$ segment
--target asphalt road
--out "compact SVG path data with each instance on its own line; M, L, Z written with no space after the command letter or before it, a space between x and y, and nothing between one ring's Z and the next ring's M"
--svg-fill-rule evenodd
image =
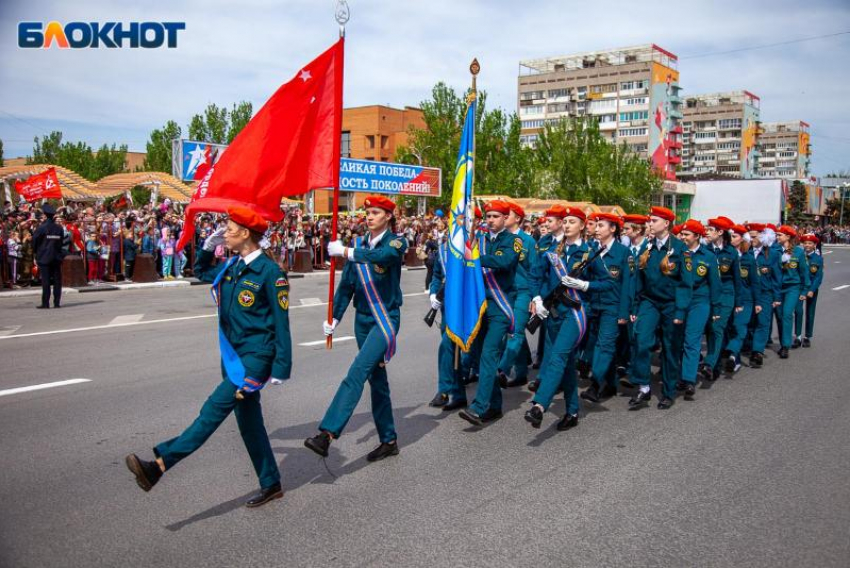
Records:
M322 340L321 321L325 312L326 276L293 280L294 378L262 392L266 423L282 470L285 498L255 510L241 506L257 483L232 417L199 451L176 467L147 495L137 487L122 460L129 451L150 457L150 447L187 426L219 379L214 313L207 286L70 295L63 310L36 311L36 298L0 298L0 566L453 566L847 566L850 562L850 404L847 363L850 304L850 286L850 249L832 249L827 256L813 348L793 350L787 362L770 353L762 370L746 369L666 411L627 412L625 397L585 409L578 429L559 434L551 414L538 432L521 419L528 392L514 388L506 393L506 417L486 429L472 432L460 418L426 407L435 390L437 333L422 324L428 301L422 293L423 272L404 273L405 302L398 354L388 367L402 454L372 465L364 457L377 443L366 396L325 464L301 444L314 431L357 349L352 340L339 340L330 352L321 345L297 345ZM77 378L90 381L9 395L6 390ZM351 317L345 318L336 336L351 336ZM553 410L563 412L560 398Z

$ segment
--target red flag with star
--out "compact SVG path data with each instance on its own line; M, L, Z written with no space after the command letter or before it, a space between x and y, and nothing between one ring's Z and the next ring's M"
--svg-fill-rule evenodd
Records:
M184 230L177 246L182 250L194 233L194 215L201 211L224 212L231 205L248 206L269 221L279 221L283 216L280 206L283 197L303 194L313 189L336 187L339 174L339 145L334 143L341 135L344 38L298 71L293 79L281 86L230 144L200 182L185 212Z

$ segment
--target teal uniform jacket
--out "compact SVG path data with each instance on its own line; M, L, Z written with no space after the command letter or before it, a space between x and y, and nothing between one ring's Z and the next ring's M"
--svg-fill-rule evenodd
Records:
M645 267L637 271L636 284L636 306L642 300L646 300L656 304L663 304L674 303L674 319L683 320L691 301L692 291L692 273L685 268L684 261L685 245L668 233L667 240L659 250L656 244L656 239L652 239L642 255L646 260ZM660 269L660 265L665 256L668 257L669 272L665 276ZM637 260L639 268L641 259Z
M799 288L799 295L805 295L809 290L811 283L807 257L802 247L796 246L788 253L791 257L787 263L782 263L782 290L787 291L793 288Z
M372 250L363 246L354 249L354 260L346 263L334 299L333 317L340 322L352 298L357 315L373 319L368 300L360 282L354 263L371 263L371 270L375 287L388 312L398 314L403 302L403 298L400 285L402 262L407 247L406 240L387 230ZM363 238L363 242L368 242L368 236Z
M543 240L550 235L546 235L538 244L538 255L534 265L532 281L532 298L539 296L544 299L556 289L561 283L560 278L546 255L547 252L553 252L558 248L558 243L552 239ZM591 294L607 292L615 285L598 256L593 262L586 266L581 274L576 278L590 282L587 292L576 291L587 308ZM594 253L586 241L580 241L569 246L565 246L561 252L561 259L568 273L572 272L587 258Z
M781 263L781 251L771 247L761 247L760 251L753 251L759 273L760 290L758 295L763 304L768 306L772 303L781 301L782 276Z
M634 263L629 248L613 239L607 252L598 258L605 270L603 278L611 280L613 284L609 289L599 292L594 300L594 309L601 312L611 313L618 319L628 320L632 309L632 298Z
M515 280L515 285L518 295L530 293L533 267L536 257L535 249L536 243L532 236L521 230L512 236L520 239L522 243L522 248L519 255Z
M434 261L434 265L431 283L429 286L429 295L436 295L444 286L445 277L444 262L445 260L442 256L444 253L443 249L448 245L444 243L439 245L437 252L437 256Z
M512 307L516 296L516 280L517 266L523 247L522 239L505 230L503 230L494 237L488 234L483 235L486 242L486 251L482 251L480 258L481 266L492 270L496 281ZM488 288L487 293L488 300L493 300L490 290ZM491 303L496 307L493 301L488 301L488 311Z
M739 307L743 305L740 273L739 266L739 254L736 248L730 244L726 244L722 247L712 249L716 256L720 277L720 281L722 294L721 301L724 305Z
M227 338L239 356L248 376L263 381L271 377L284 380L290 378L292 365L291 340L288 312L289 306L289 283L286 273L265 254L261 254L236 274L235 268L237 263L229 269L234 273L225 275L221 282L220 301L220 325ZM212 267L213 252L199 249L194 270L200 281L211 283L224 268L225 262Z
M711 308L710 317L719 315L721 307L721 288L720 275L716 256L710 249L700 244L695 251L685 250L685 265L686 271L692 274L692 290L691 303L699 302L709 304Z
M632 257L632 272L630 296L631 298L633 314L636 309L637 291L638 276L636 270L641 255L648 249L650 242L650 238L644 238L642 242L637 246L631 245L628 248Z
M819 252L815 251L810 254L807 254L809 268L809 272L811 276L808 292L817 293L823 281L823 258Z
M739 274L741 285L741 292L740 299L736 303L740 306L748 305L753 306L760 304L760 295L761 291L760 274L752 250L745 253L740 253L738 265Z

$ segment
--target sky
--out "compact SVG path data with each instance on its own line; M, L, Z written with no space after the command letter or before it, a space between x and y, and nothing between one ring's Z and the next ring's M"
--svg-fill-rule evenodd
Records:
M434 84L442 80L459 91L469 87L469 62L476 56L482 66L477 85L488 93L487 105L516 110L516 87L520 60L652 43L679 55L680 84L685 95L746 89L760 97L762 122L803 120L811 124L813 152L812 167L815 176L850 168L850 114L847 101L850 90L850 33L769 48L717 53L850 31L850 0L779 0L601 1L405 0L349 0L351 18L346 28L344 106L387 104L394 107L416 106L428 97ZM255 112L272 93L338 38L333 0L166 0L80 0L76 2L4 0L0 3L0 133L6 158L32 154L33 138L60 129L66 140L83 141L96 148L105 143L127 144L131 151L144 151L150 131L173 119L185 129L191 117L211 103L228 106L245 99L253 103ZM16 46L18 21L184 21L176 49L21 49Z

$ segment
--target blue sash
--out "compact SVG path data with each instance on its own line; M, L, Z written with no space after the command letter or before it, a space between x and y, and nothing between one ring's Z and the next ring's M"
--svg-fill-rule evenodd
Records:
M567 293L582 306L579 309L571 308L571 310L574 314L579 330L579 334L574 346L578 346L587 330L587 319L582 300L577 291L571 288L567 288ZM560 279L569 274L560 257L556 252L547 252L546 256L559 278Z
M234 254L225 264L224 268L218 273L211 286L211 295L216 304L219 317L219 338L221 358L228 379L238 388L250 393L262 388L264 383L246 375L246 370L238 354L227 338L221 326L220 320L221 314L220 306L221 294L221 282L232 266L240 257Z
M384 363L388 363L396 351L396 332L389 317L388 312L375 286L370 264L366 263L356 263L352 262L357 273L372 314L387 343L387 347L384 357ZM356 241L356 247L362 247L363 237L358 237Z
M509 320L509 328L508 333L513 334L515 325L515 318L512 306L507 297L500 287L491 268L482 267L485 285L490 292L497 305ZM486 253L488 239L486 235L479 235L479 247L482 255Z

